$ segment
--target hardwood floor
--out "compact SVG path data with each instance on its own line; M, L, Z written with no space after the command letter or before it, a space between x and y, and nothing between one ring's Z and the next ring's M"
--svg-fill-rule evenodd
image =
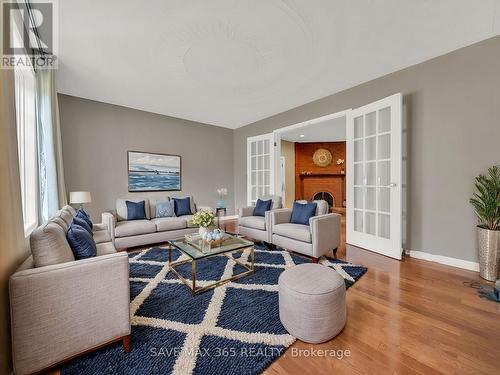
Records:
M482 282L477 273L412 258L406 258L401 262L348 245L343 242L337 253L339 258L368 267L368 271L347 293L347 323L343 331L331 341L317 346L298 341L264 372L269 375L294 374L302 375L313 374L494 374L500 373L500 304L480 299L477 294L477 290L465 285L471 281ZM227 224L227 231L234 230L235 221ZM311 349L329 351L325 353L311 352ZM345 238L345 220L343 220L343 238ZM60 373L57 369L49 374ZM330 354L326 356L314 356L319 354Z
M400 262L344 243L337 253L339 258L368 267L368 271L347 293L347 323L343 331L331 341L316 346L298 341L267 369L266 374L405 374L500 374L500 304L478 298L477 290L463 284L481 280L476 272L468 271L407 257ZM297 356L298 349L348 350L350 355L342 358L333 356L319 357ZM345 222L343 233L345 239Z

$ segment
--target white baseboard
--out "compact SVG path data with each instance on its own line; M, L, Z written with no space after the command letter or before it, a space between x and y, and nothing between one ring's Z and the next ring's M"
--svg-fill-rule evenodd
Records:
M479 272L479 263L455 258L438 255L428 253L420 251L409 250L408 252L410 257L424 260L431 261L446 265L455 267L474 271Z

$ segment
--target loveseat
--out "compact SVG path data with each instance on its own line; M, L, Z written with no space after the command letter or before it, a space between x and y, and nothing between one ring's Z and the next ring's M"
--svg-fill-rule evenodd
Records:
M97 249L97 256L76 261L65 234L76 213L72 207L66 206L47 222L33 231L30 237L31 255L10 278L9 282L11 317L12 352L15 375L31 374L42 371L68 359L98 347L122 339L126 352L130 347L130 312L129 265L127 252L116 252L105 224L95 224L93 235Z
M192 196L189 196L191 214L172 217L156 217L156 204L159 202L167 202L176 197L150 198L145 197L123 198L116 199L116 209L102 214L102 221L107 225L112 240L117 249L127 248L164 242L168 240L180 238L187 234L198 232L198 226L191 224L192 215L197 212L197 206ZM141 220L128 220L126 202L136 202L145 201L145 214L146 218ZM180 198L189 198L185 196Z

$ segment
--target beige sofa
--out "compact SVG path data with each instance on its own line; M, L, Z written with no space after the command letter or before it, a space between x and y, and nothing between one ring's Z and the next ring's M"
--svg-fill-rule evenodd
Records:
M10 278L9 287L10 293L12 352L15 375L35 373L51 367L63 361L103 345L123 339L124 348L128 352L130 339L130 318L129 265L127 252L116 253L105 225L95 225L94 238L97 244L97 257L90 258L76 261L66 238L66 233L75 213L73 208L66 206L46 223L35 230L30 237L32 254Z
M340 243L341 229L341 215L333 213L328 213L328 203L323 200L314 201L317 205L315 215L309 219L309 225L290 223L292 213L292 209L281 209L270 211L271 228L272 234L271 238L272 244L280 247L312 257L314 262L317 262L319 257L332 250L335 254ZM301 203L306 203L306 201L297 201Z
M170 200L169 197L158 198L136 197L134 198L120 198L116 200L116 209L102 214L102 220L107 226L113 242L118 249L140 246L158 243L173 239L181 238L186 234L194 233L198 231L198 226L191 224L192 215L187 215L176 217L156 217L156 203L160 201ZM145 211L147 219L143 220L127 220L127 214L126 201L139 202L145 200ZM191 211L193 214L197 211L197 207L192 196L190 196Z

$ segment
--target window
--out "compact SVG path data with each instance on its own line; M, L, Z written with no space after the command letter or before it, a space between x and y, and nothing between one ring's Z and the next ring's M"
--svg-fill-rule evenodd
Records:
M35 75L32 69L28 67L15 68L15 94L16 116L18 143L18 150L20 173L23 214L25 234L26 236L36 227L38 222L37 201L37 149L36 126L35 85Z

